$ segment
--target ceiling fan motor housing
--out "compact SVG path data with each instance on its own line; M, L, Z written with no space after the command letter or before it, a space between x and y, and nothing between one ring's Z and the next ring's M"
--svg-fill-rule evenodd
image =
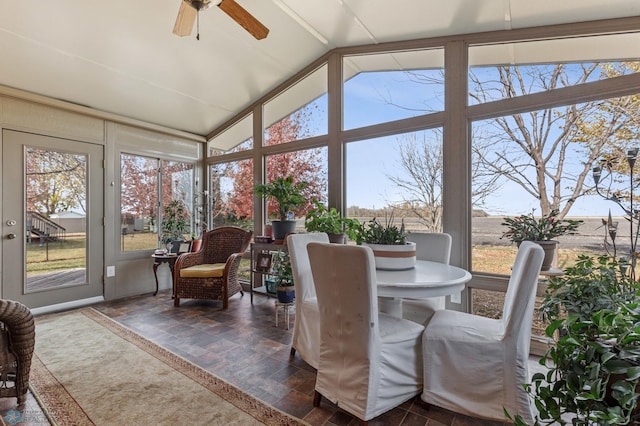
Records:
M221 0L184 0L184 1L198 11L200 11L208 8L214 5L221 3Z

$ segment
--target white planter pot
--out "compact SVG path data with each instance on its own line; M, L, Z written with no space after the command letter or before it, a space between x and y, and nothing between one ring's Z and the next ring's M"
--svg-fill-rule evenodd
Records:
M376 269L387 270L401 270L414 268L416 261L416 244L413 242L408 242L403 245L389 245L362 243L371 248L374 253Z

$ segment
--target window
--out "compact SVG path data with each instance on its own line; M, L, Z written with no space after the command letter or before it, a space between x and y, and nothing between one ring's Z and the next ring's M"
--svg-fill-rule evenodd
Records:
M297 226L299 231L304 229L304 218L311 205L311 200L316 199L322 202L327 201L327 183L328 179L327 168L327 149L323 147L305 150L300 150L281 154L271 155L266 158L267 174L267 182L280 177L294 176L294 182L307 182L308 186L304 192L304 196L308 200L306 204L300 207L295 218L299 219ZM270 220L276 217L276 205L269 202L267 215Z
M442 174L443 170L442 131L439 128L349 143L346 149L346 184L348 216L364 220L388 217L393 213L396 222L403 220L408 231L426 231L439 232L442 228Z
M640 62L633 60L621 63L620 58L637 58L637 34L597 35L596 36L472 46L469 50L470 69L469 74L469 101L470 105L552 90L557 88L568 87L582 83L640 72ZM550 76L558 77L553 80Z
M208 142L208 156L216 156L229 153L246 151L253 148L253 115L250 114L240 120L235 124Z
M266 146L290 142L314 136L324 135L328 132L327 103L327 66L325 65L294 85L272 100L264 105L264 119L265 127L264 142Z
M153 249L158 247L161 234L162 211L171 201L176 200L182 202L192 219L193 197L192 185L193 179L193 165L188 163L165 161L159 159L129 154L121 154L121 227L120 231L121 245L121 251L131 251ZM159 203L159 193L162 193L162 203ZM191 226L186 233L191 234Z
M226 225L232 225L242 227L246 229L251 229L254 215L253 194L253 160L248 159L244 160L210 165L209 171L210 179L208 208L211 209L212 224L209 228Z
M439 49L410 51L352 56L344 57L343 65L344 97L343 127L345 130L417 116L444 110L444 49Z
M617 205L591 193L583 193L594 186L591 171L594 161L624 146L636 143L629 135L638 131L635 119L636 111L627 107L634 97L623 97L553 108L540 109L520 114L500 116L486 120L473 122L473 138L474 166L477 176L473 181L473 192L476 196L474 208L472 243L472 263L474 271L508 275L518 247L505 238L500 238L507 228L502 225L503 217L531 214L537 217L550 212L542 212L543 206L560 211L560 217L580 219L599 214L605 219L610 210L614 216L624 216L623 212ZM561 268L572 264L579 253L601 254L604 237L597 220L578 227L578 236L561 236L556 265Z

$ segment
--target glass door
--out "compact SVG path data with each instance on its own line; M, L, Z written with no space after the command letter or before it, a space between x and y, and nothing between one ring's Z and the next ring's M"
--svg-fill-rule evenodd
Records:
M4 130L2 136L3 169L2 176L2 297L20 301L33 308L103 295L103 147L98 145L20 132Z

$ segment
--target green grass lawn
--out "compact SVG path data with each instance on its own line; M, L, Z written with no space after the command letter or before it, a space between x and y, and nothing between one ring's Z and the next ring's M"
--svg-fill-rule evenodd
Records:
M86 237L84 235L68 237L64 240L52 241L41 245L37 239L27 244L27 263L26 267L27 273L44 273L67 269L82 268L86 266Z
M27 272L41 273L59 270L85 267L85 247L86 241L84 235L67 237L64 241L53 241L48 243L48 250L46 245L39 245L37 239L27 245ZM489 271L509 275L517 250L516 246L494 246L483 245L474 247L473 256L473 269L477 271ZM156 233L142 233L128 234L121 237L121 250L126 251L150 250L158 247L157 237ZM558 267L563 268L574 263L579 253L598 254L594 252L560 249L558 259Z

